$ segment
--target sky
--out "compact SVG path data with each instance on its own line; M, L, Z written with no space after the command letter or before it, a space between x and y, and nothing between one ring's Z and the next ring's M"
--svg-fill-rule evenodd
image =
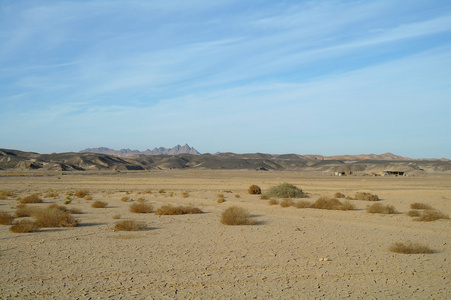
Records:
M160 1L116 0L92 1L0 0L0 148L46 153L78 151L90 147L128 148L142 150L188 144L202 153L228 152L284 154L288 153L325 155L390 153L415 158L451 158L451 1L412 0L406 1L320 1L224 0Z

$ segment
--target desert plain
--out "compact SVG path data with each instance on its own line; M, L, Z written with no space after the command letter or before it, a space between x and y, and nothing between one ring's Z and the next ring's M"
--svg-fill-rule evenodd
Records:
M288 171L214 170L157 170L124 172L104 171L57 172L27 171L1 171L0 176L0 190L12 192L15 196L0 200L0 211L13 214L19 202L15 199L39 192L44 202L28 206L45 207L54 203L81 210L81 214L73 215L79 222L78 227L42 228L32 233L13 233L8 225L0 225L0 299L344 299L451 299L451 220L445 219L428 222L417 222L406 214L414 202L424 203L446 214L451 215L451 175L446 173L423 176L330 176ZM269 188L284 182L294 184L310 195L306 200L313 202L321 196L333 197L336 191L351 197L358 192L368 192L379 196L381 204L395 206L397 214L369 214L365 209L372 201L349 200L357 209L347 211L289 207L268 204L268 200L248 193L249 185L258 185L264 194ZM203 210L201 214L172 215L140 214L129 212L129 206L140 198L157 209L164 205L190 205ZM220 223L222 212L230 206L240 206L249 211L256 224L231 226ZM408 241L429 246L435 252L428 254L407 254L390 252L392 243ZM115 224L123 220L143 221L148 229L140 231L116 231ZM92 200L66 195L77 190L88 190ZM92 208L93 201L104 201L108 205L103 208ZM59 195L45 198L49 191Z

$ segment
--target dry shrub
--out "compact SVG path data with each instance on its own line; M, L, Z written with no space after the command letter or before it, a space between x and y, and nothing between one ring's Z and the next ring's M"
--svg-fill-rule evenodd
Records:
M425 254L434 253L434 250L433 250L426 246L418 243L408 242L404 243L398 242L393 244L392 244L389 249L392 252L406 254Z
M266 195L261 195L260 198L262 200L267 200L270 198Z
M20 221L14 223L10 228L10 232L11 231L15 233L22 233L37 232L35 231L39 230L40 226L37 222L31 220L25 219L23 220L18 220Z
M11 214L4 212L0 212L0 224L3 225L11 225L14 219L14 215L13 217Z
M425 210L421 212L421 213L419 217L412 219L415 221L428 222L437 220L442 219L449 219L449 216L446 214L440 211L436 210Z
M141 197L137 199L137 202L140 203L144 203L145 202L145 198Z
M261 188L259 186L255 185L251 185L248 189L248 193L251 194L261 194Z
M79 190L74 192L74 196L78 197L79 198L83 198L89 194L89 191L85 189L81 190Z
M131 199L129 198L131 197L125 196L121 198L121 201L123 202L127 202Z
M49 205L48 208L56 208L62 211L67 212L73 214L80 214L83 212L80 209L76 208L69 208L66 206L62 206L54 203Z
M39 196L39 194L33 194L28 196L27 196L21 199L20 202L21 203L42 203L43 201Z
M407 212L406 215L410 217L417 217L421 216L421 212L417 210L411 210Z
M16 210L14 214L17 217L29 217L39 208L34 207L26 206L28 205L20 204L22 205L17 205Z
M142 202L137 202L130 205L130 212L135 213L151 213L153 210L153 206L150 204Z
M239 194L235 194L235 198L240 198L240 195Z
M86 195L84 199L90 201L88 200L93 200L93 197L90 195L87 196Z
M0 190L0 196L5 197L1 199L6 199L8 197L14 197L14 194L12 192L4 190Z
M107 206L108 204L107 202L101 201L95 201L91 206L94 208L103 208Z
M342 204L339 200L335 198L321 197L320 197L310 206L313 208L319 209L334 210L338 210Z
M228 208L221 214L221 223L227 225L253 225L257 223L255 221L251 219L251 216L247 210L241 207L236 206L232 206Z
M166 193L164 189L160 189L159 192L161 194L162 194Z
M350 202L351 201L346 200L339 208L339 210L347 211L348 210L354 210L356 209L355 205Z
M302 200L300 200L296 202L293 205L294 207L299 208L307 208L311 207L312 203L308 201Z
M375 201L379 201L380 200L378 196L378 195L373 194L365 192L358 192L357 194L356 192L354 199L357 200Z
M119 214L117 214L113 216L113 219L120 219L121 217L121 215Z
M367 206L366 211L369 213L390 214L394 214L397 213L396 209L391 205L383 205L379 203L376 203L370 206Z
M190 206L179 206L165 205L156 210L155 214L158 215L173 215L192 214L196 214L203 213L203 211L198 208Z
M335 199L336 198L345 198L345 195L343 193L337 192L334 194Z
M152 190L151 189L147 189L144 193L151 194L152 192Z
M268 205L277 205L280 203L278 201L274 199L270 199L268 202Z
M220 198L224 198L224 194L218 194L217 197Z
M434 209L432 207L428 205L423 203L415 202L416 203L412 203L410 206L411 209L417 209L426 210L430 210Z
M73 218L73 216L68 212L61 210L56 207L49 207L44 209L36 209L32 214L32 218L35 219L39 226L44 227L75 227L79 224L77 220Z
M139 231L147 229L147 225L143 222L136 221L132 220L126 220L116 223L114 229L117 231Z
M306 198L309 196L297 187L291 184L287 183L283 183L279 185L271 187L267 193L268 197L287 198Z
M286 208L284 207L289 207L294 205L294 203L292 199L286 198L284 199L280 202L280 206Z
M43 197L50 198L54 198L59 196L59 194L55 192L49 192Z
M188 198L189 197L189 193L185 191L186 192L182 192L181 194L183 198Z
M217 201L217 203L221 203L225 202L225 198L218 198Z

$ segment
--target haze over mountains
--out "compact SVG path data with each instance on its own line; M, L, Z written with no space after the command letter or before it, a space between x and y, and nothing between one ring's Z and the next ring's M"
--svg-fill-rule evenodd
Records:
M446 172L451 173L451 161L447 159L413 159L399 156L389 153L378 155L374 154L330 156L287 154L278 155L257 153L240 154L230 153L202 154L187 145L183 146L178 145L172 148L168 149L162 147L144 151L126 149L116 150L103 147L86 149L79 152L44 154L5 149L0 149L0 170L45 170L64 171L113 170L117 171L136 170L197 169L213 169L278 170L313 172L320 172L324 174L332 174L336 172L343 172L357 174L375 174L388 170L405 172L409 175L418 175L439 172Z

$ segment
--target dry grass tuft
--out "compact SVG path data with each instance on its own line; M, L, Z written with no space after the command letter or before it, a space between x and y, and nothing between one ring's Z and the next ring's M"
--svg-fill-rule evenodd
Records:
M262 200L267 200L270 198L266 195L261 195L260 198Z
M406 215L410 217L419 217L421 216L421 212L417 210L411 210L407 212Z
M94 199L93 198L91 195L88 195L87 197L86 195L84 199L89 201Z
M220 198L224 198L224 194L218 194L217 197Z
M432 207L428 205L423 203L415 202L416 203L412 203L410 206L411 209L417 209L426 210L430 210L434 209Z
M14 219L14 216L8 213L4 212L0 212L0 224L3 225L11 225Z
M257 223L255 221L251 219L251 216L247 210L241 207L236 206L232 206L228 208L221 214L221 223L227 225L253 225Z
M0 199L5 199L9 197L13 197L15 196L12 192L4 190L0 190L0 197L3 197L1 198Z
M162 194L166 193L164 189L160 189L158 192L161 194Z
M312 204L310 201L300 200L296 202L293 205L294 207L299 208L310 208Z
M127 202L131 199L129 198L131 197L125 196L121 198L121 201L123 202Z
M55 198L59 196L59 194L55 192L48 192L48 193L44 195L44 197L49 198Z
M267 193L268 197L285 198L306 198L309 196L297 187L291 184L287 183L283 183L279 185L271 187Z
M378 195L373 194L365 192L359 192L355 194L354 200L359 200L374 201L378 201L380 200L378 196Z
M192 214L196 214L203 213L203 211L198 208L190 206L179 206L165 205L156 210L155 214L158 215L173 215Z
M137 202L140 203L144 203L146 201L144 197L141 197L137 199Z
M284 199L280 202L280 206L286 208L284 207L289 207L294 205L294 203L292 199L286 198Z
M119 214L114 215L112 218L115 219L120 219L121 217L121 215Z
M277 205L280 203L278 201L274 199L270 199L268 202L268 205Z
M406 254L425 254L434 253L434 250L433 250L426 246L418 243L407 242L405 243L397 242L390 246L389 250L392 252Z
M147 225L143 222L136 221L132 220L126 220L116 223L114 229L117 231L139 231L147 229Z
M239 194L235 194L235 198L240 198L240 195Z
M184 198L188 198L189 197L189 193L185 191L181 193L182 197Z
M21 203L42 203L43 201L39 196L39 194L33 194L28 196L27 196L21 199L20 202Z
M345 195L343 193L337 192L334 194L335 199L336 198L345 198Z
M441 219L449 219L449 216L446 214L440 211L436 210L425 210L421 212L422 213L418 217L413 219L414 221L429 222Z
M310 206L313 208L319 209L334 210L338 210L342 205L342 203L337 199L336 198L320 197Z
M355 205L350 202L351 201L346 200L339 208L339 210L347 211L348 210L354 210L356 209Z
M108 204L107 202L101 201L95 201L91 206L91 207L96 208L103 208L107 206Z
M217 204L218 202L219 204L225 202L225 198L218 198L217 200Z
M40 225L36 222L31 220L25 219L24 220L20 220L12 225L9 230L15 233L24 233L35 232L39 230L40 229Z
M24 204L19 204L21 205L17 205L16 210L14 214L17 217L30 217L33 213L33 212L37 210L39 208L33 207L31 207Z
M83 212L79 209L77 208L68 208L67 206L63 206L55 204L51 204L47 207L50 208L56 208L62 211L67 212L73 214L80 214Z
M78 197L79 198L83 198L89 194L89 191L85 189L81 190L79 190L74 192L74 196Z
M42 227L75 227L79 224L77 220L73 218L71 214L56 207L49 207L42 209L37 209L32 213L31 217L35 219L38 225Z
M370 206L367 206L366 211L369 213L388 214L396 214L397 212L397 210L391 205L383 205L379 203L376 203Z
M153 210L153 206L150 204L142 202L137 202L130 205L130 212L135 213L151 213Z
M261 188L259 186L255 185L251 185L248 189L248 193L251 194L261 194Z

